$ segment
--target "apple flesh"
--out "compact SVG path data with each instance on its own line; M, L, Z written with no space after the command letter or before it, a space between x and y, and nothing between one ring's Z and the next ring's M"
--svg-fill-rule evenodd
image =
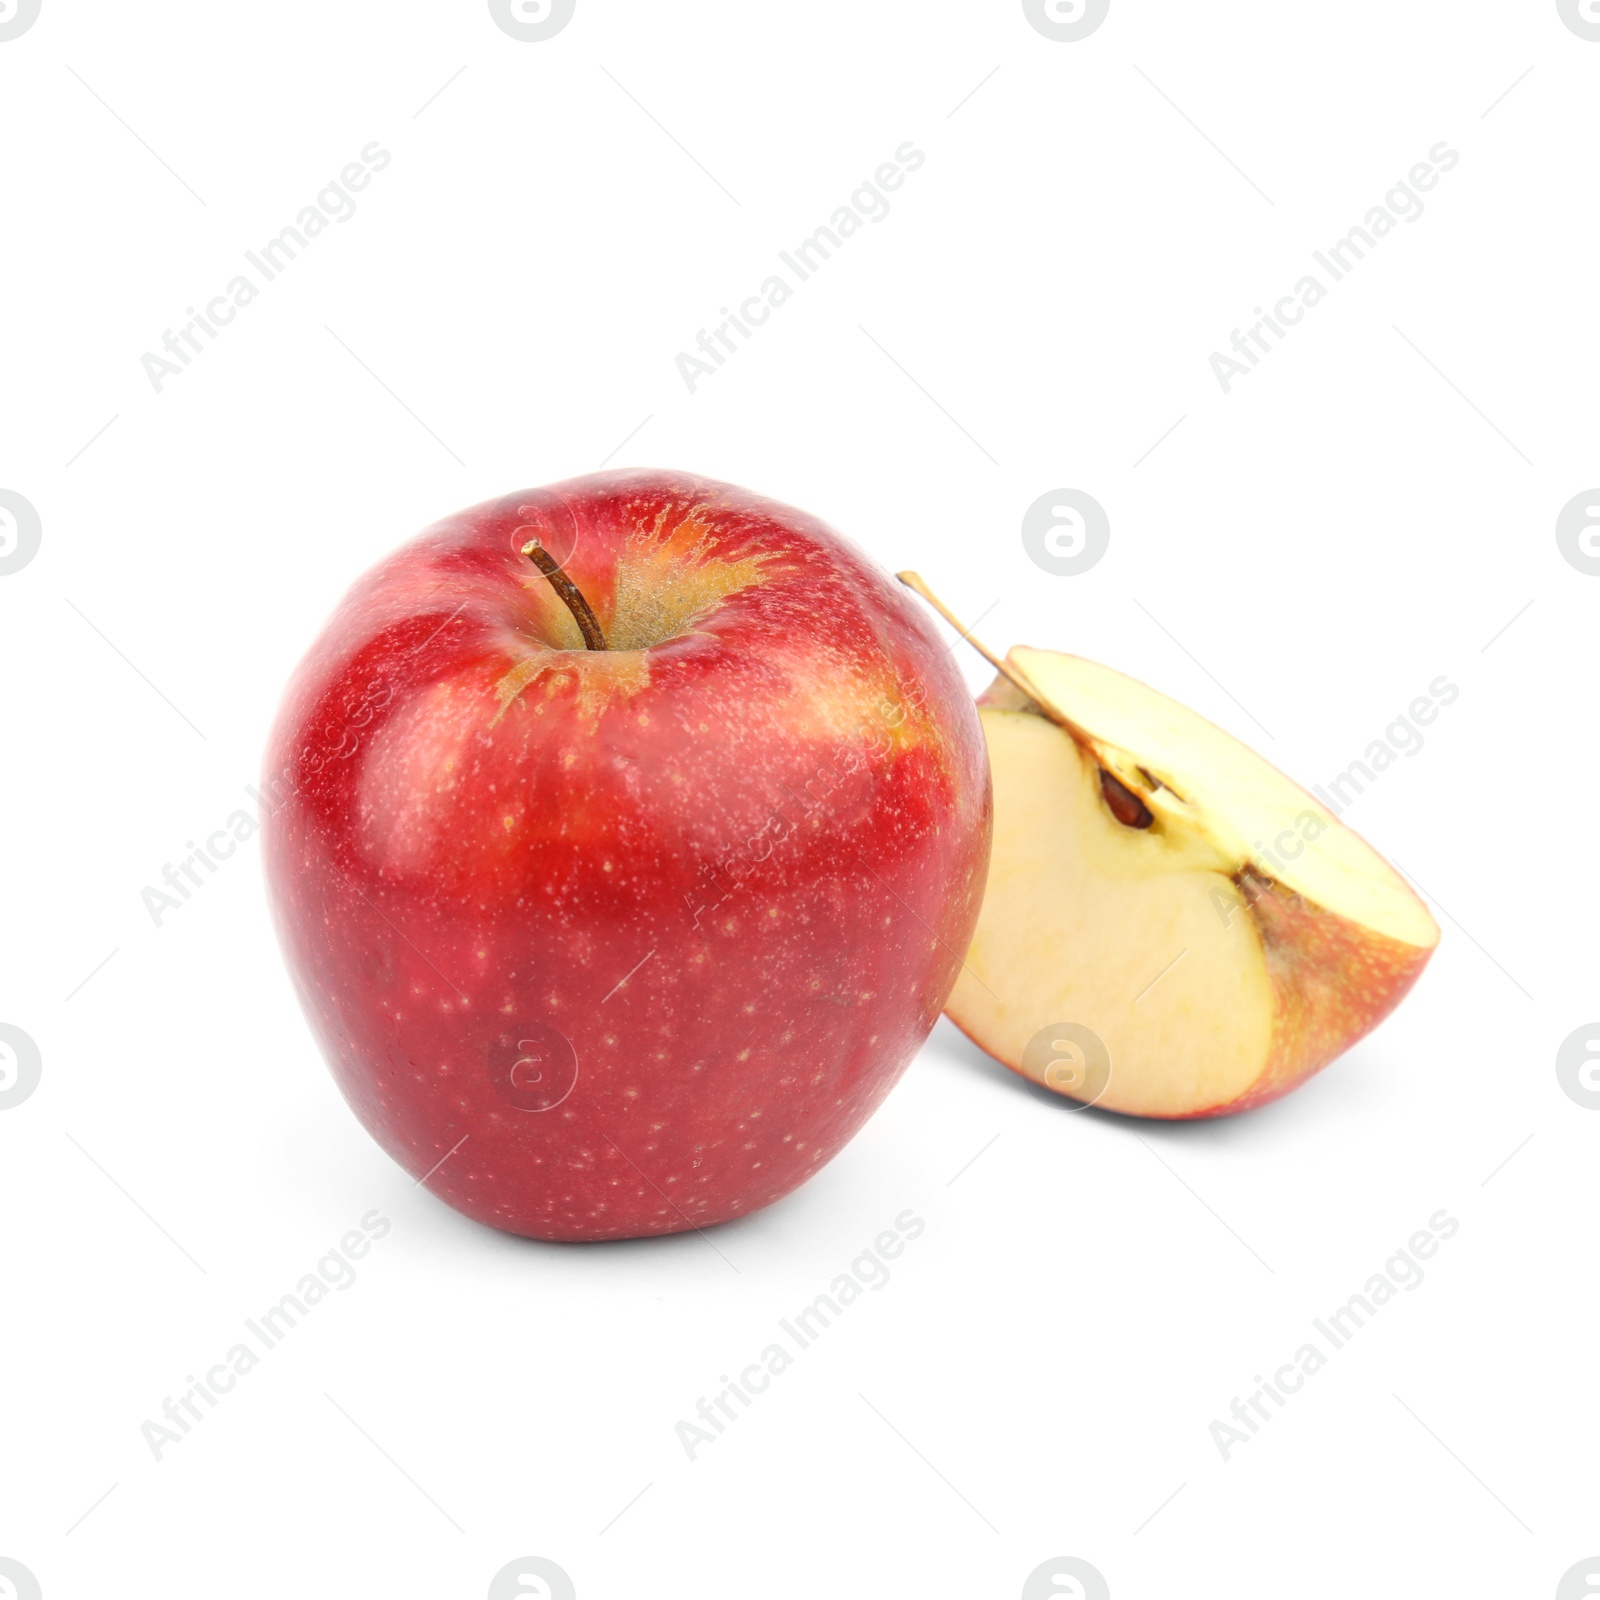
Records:
M1002 1063L1060 1093L1116 1111L1163 1119L1210 1116L1257 1106L1290 1091L1373 1029L1411 989L1438 940L1438 927L1414 892L1361 838L1249 748L1187 708L1119 672L1070 655L1018 647L979 704L994 784L995 836L980 924L946 1010L959 1027Z
M491 1226L550 1241L668 1234L746 1215L790 1192L838 1152L882 1101L938 1018L977 920L991 833L988 775L976 712L944 645L910 598L817 519L730 486L676 473L616 471L505 497L439 522L374 569L347 596L293 678L268 748L266 868L280 939L305 1012L343 1094L380 1146L451 1206ZM607 647L587 648L574 612L523 549L534 540L590 605Z

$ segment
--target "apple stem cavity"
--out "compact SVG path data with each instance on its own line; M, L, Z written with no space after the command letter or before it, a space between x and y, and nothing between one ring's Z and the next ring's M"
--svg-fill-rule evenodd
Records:
M603 651L608 648L600 624L582 592L536 539L531 539L520 548L522 553L529 557L568 608L577 624L589 651Z

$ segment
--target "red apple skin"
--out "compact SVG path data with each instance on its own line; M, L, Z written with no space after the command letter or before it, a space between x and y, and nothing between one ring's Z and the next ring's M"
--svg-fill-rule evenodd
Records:
M266 754L265 868L281 943L305 1013L347 1102L398 1164L467 1216L519 1235L577 1242L677 1232L747 1215L789 1193L839 1151L888 1093L938 1018L976 924L987 866L991 808L986 752L973 704L946 649L908 595L817 519L734 487L675 472L602 473L488 502L437 523L369 572L345 598L291 681ZM570 613L520 548L537 537L590 601L612 649L587 651Z

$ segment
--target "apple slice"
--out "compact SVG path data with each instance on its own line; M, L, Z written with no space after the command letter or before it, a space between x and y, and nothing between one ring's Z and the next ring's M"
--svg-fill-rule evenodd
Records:
M946 1011L975 1042L1013 1070L1069 1097L1125 1113L1168 1119L1215 1115L1260 1105L1293 1089L1373 1029L1411 989L1438 941L1439 927L1403 879L1354 832L1247 746L1191 710L1122 673L1067 654L1018 647L997 665L1001 675L979 701L994 789L994 848L978 927ZM901 577L949 617L912 573Z

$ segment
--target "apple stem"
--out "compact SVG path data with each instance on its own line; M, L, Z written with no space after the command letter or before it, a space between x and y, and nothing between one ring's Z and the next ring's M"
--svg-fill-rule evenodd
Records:
M1066 731L1087 757L1100 767L1103 780L1109 780L1116 788L1108 790L1102 785L1102 791L1115 815L1128 826L1143 828L1149 826L1154 817L1137 794L1102 768L1095 743L1088 734L1048 702L1019 671L985 647L938 598L915 571L904 571L896 574L899 581L927 602L992 666L1035 705L1043 716ZM1132 806L1122 804L1118 791L1127 796Z
M961 622L959 618L944 605L917 572L903 571L896 574L897 579L931 606L957 631L961 638L970 644L998 671L1032 699L1034 693L1031 687L988 649Z
M899 581L931 605L982 657L1031 701L1038 705L1048 719L1056 722L1087 748L1086 738L1076 726L1042 700L1031 683L1019 672L984 646L938 598L915 571L904 571L896 574Z
M579 628L587 649L602 652L608 648L600 625L587 600L575 584L536 539L530 539L522 548L522 553L530 558L568 608Z

